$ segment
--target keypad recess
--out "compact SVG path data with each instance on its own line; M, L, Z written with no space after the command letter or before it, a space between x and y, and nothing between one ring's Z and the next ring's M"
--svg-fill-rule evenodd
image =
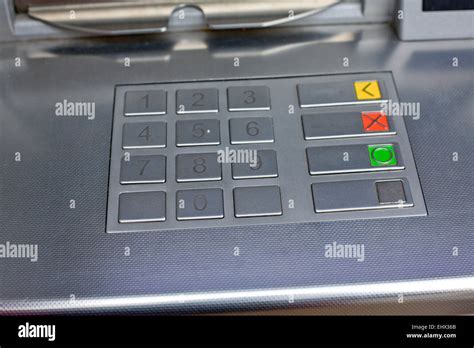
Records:
M106 231L110 233L172 230L201 228L415 216L423 216L427 213L403 117L391 115L384 106L399 102L391 72L237 80L203 81L116 86L111 154Z

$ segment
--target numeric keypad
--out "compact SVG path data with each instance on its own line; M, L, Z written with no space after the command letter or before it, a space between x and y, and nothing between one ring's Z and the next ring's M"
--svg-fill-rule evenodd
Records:
M295 223L358 218L389 217L427 214L403 120L381 110L381 103L398 101L391 73L369 74L283 77L278 78L149 84L116 87L108 199L107 232L144 231L217 227L222 231L222 227L274 223Z

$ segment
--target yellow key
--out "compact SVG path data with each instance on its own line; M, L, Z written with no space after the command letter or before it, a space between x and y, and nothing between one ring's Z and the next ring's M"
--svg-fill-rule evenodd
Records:
M377 80L373 80L371 81L360 81L354 82L354 86L356 94L357 100L370 100L381 99L381 94L378 82Z

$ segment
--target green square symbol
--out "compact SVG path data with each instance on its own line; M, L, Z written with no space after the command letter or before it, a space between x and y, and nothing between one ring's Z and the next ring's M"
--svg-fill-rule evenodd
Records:
M375 167L388 166L392 166L397 165L397 161L394 146L390 144L385 145L368 145L368 149L370 161L372 166Z

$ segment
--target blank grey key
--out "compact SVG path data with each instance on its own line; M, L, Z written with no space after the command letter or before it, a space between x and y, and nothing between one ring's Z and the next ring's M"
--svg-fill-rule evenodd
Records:
M177 220L213 219L224 218L223 194L222 189L194 189L192 190L183 190L177 191L176 198L177 205L176 212Z
M397 144L389 144L393 146L396 154L394 164L390 164L377 166L373 166L370 161L368 145L342 145L330 146L312 147L306 149L309 171L311 175L347 173L395 170L404 169L402 158Z
M250 118L234 118L229 121L231 144L265 143L269 143L274 142L273 122L271 117L252 117Z
M406 203L406 196L403 182L400 180L390 180L386 181L382 181L376 182L376 188L377 192L378 200L380 204L397 204Z
M218 112L218 90L214 88L209 88L207 89L196 89L178 90L176 94L176 111L178 114L201 113L214 113Z
M152 148L159 148L166 147L166 122L140 122L138 123L126 123L123 125L122 148L125 149Z
M276 151L272 150L250 150L256 152L256 158L252 158L253 163L232 163L232 175L234 179L266 178L278 177L278 171Z
M401 208L413 206L413 202L408 187L408 183L406 179L401 179L384 181L380 181L372 180L358 180L334 182L329 182L312 184L312 191L315 211L318 213L323 213L347 211L370 210L392 208ZM392 186L394 182L398 187L396 193L389 193L389 200L398 199L393 202L384 202L380 200L378 188L384 190L390 188L386 185ZM405 191L408 193L405 197ZM403 191L403 198L401 195Z
M222 172L221 163L218 162L218 157L217 153L198 153L196 154L182 154L176 156L176 178L177 182L207 181L222 180Z
M179 146L214 145L220 144L220 129L219 120L211 119L207 119L203 120L196 120L176 121L176 145Z
M141 91L130 91L125 93L125 101L124 112L125 116L137 116L158 115L162 115L166 114L166 92L163 90L145 90Z
M121 164L120 183L123 184L150 183L164 183L166 180L166 157L162 155L132 155L128 162L123 157Z
M270 95L268 87L264 86L248 86L244 87L229 87L227 90L228 103L228 107L229 111L247 111L266 110L270 110Z
M280 190L278 186L262 186L260 187L243 187L235 188L233 192L234 194L234 212L236 217L248 217L271 216L282 215L282 210Z
M119 197L119 223L125 223L166 221L166 196L165 192L159 191L153 191L151 192L144 192L122 193Z

